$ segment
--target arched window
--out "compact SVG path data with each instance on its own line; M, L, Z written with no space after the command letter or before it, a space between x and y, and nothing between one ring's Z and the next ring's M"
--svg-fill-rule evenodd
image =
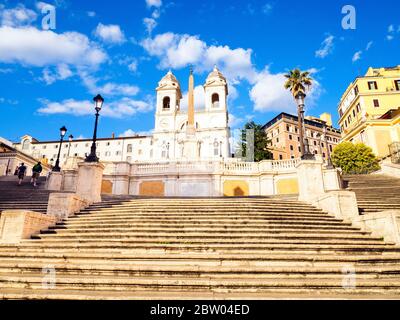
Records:
M128 144L127 147L127 152L130 153L132 152L132 144Z
M170 109L170 97L164 97L163 102L163 109L167 109L166 110Z
M28 150L29 148L30 143L29 139L25 139L23 142L22 147L23 150Z
M219 95L216 93L215 92L212 96L212 107L214 108L218 108L219 106Z

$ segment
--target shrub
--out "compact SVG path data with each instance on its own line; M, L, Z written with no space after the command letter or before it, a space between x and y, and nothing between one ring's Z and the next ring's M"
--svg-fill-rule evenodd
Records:
M362 143L354 144L350 142L343 142L336 146L333 151L332 156L332 162L336 167L340 167L345 174L365 174L373 172L379 170L380 168L378 161L371 148Z

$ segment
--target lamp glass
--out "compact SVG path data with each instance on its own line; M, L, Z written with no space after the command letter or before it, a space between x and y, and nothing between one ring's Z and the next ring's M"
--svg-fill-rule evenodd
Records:
M95 109L101 110L104 100L101 96L102 95L96 95L98 96L94 97Z
M60 133L61 137L64 137L67 131L67 129L64 125L61 129L60 127Z

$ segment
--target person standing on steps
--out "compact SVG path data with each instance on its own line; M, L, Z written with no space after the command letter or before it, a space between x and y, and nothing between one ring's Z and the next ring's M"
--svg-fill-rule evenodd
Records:
M24 179L26 173L27 167L23 164L25 163L21 163L21 165L18 170L18 177L19 181L18 185L20 186L22 184L22 180Z
M37 180L39 177L42 170L41 162L40 161L33 167L32 172L32 176L31 183L33 183L33 186L36 187L37 187Z

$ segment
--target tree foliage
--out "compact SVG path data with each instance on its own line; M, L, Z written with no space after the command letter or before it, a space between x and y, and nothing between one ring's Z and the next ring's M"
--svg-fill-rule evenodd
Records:
M379 170L380 168L378 161L371 148L362 143L354 144L350 142L342 142L334 148L331 158L333 163L336 167L340 167L345 174L365 174L373 172Z
M304 72L299 69L295 69L290 71L285 76L287 79L284 85L285 89L289 89L295 99L297 96L300 92L304 94L306 93L306 89L310 89L310 88L312 84L313 80L310 76L310 72Z
M273 155L269 149L268 145L270 141L267 136L267 134L261 125L257 124L253 121L252 121L245 124L244 129L242 129L241 139L240 146L241 152L243 157L246 157L248 143L251 143L253 141L247 141L247 130L254 130L254 161L257 162L264 160L273 160Z

